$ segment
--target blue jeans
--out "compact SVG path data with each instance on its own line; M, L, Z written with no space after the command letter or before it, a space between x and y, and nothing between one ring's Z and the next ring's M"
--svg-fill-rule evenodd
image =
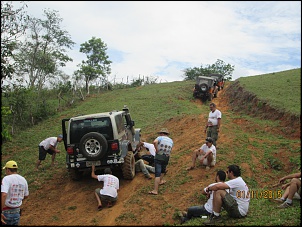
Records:
M11 209L2 211L2 212L6 218L6 219L3 220L7 223L6 224L2 223L0 224L2 225L19 225L20 217L20 208L15 208L17 209Z
M153 166L154 164L154 156L152 155L142 155L141 158L146 161L147 161L150 166Z
M168 165L163 163L165 162L160 160L154 159L155 171L155 177L160 177L161 175L161 173L165 173L166 171L166 166Z
M187 217L189 219L191 219L193 217L201 217L203 215L209 216L212 213L210 213L205 209L204 205L200 205L202 206L193 206L188 208Z

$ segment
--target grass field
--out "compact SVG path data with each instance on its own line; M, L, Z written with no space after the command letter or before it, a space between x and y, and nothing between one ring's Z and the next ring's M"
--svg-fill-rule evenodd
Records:
M16 160L21 167L19 173L27 179L32 194L40 189L58 174L68 175L64 165L65 159L63 143L58 146L62 153L56 157L62 169L55 169L51 172L41 172L38 179L34 170L38 155L38 144L47 137L55 136L61 133L61 119L83 114L102 112L116 109L121 110L124 105L128 105L136 126L142 128L144 135L152 135L159 127L172 119L180 119L188 117L193 119L199 117L201 113L207 115L209 110L207 105L197 106L192 96L193 81L178 82L164 83L110 91L88 97L85 101L76 107L59 113L45 121L16 135L11 142L2 144L1 159L2 166L10 159ZM301 144L299 139L288 139L282 136L265 132L263 128L268 127L273 128L278 126L278 122L254 118L246 114L237 114L231 111L224 113L224 126L230 135L236 135L234 144L230 146L226 143L220 154L220 160L229 163L229 154L233 153L231 162L247 163L257 178L245 177L251 190L260 192L269 189L260 187L258 182L277 180L284 175L284 168L294 173L301 164L301 148L297 148L297 144ZM275 107L283 109L294 114L301 114L301 69L295 69L283 72L240 78L239 81L244 87ZM274 209L272 203L269 199L251 199L248 218L238 220L236 219L225 220L225 225L232 226L297 226L301 224L301 208L298 201L294 201L294 208L283 210ZM180 181L175 181L171 181L170 190L176 190L182 184L191 182L187 173L179 172ZM189 155L189 150L183 145L182 152L176 153L175 160L171 165L176 165L184 157ZM281 151L288 155L289 163L287 167L275 156L276 151ZM238 126L234 124L237 119L248 123L248 133ZM201 224L203 220L197 218L190 221L184 225L196 226ZM274 167L268 176L262 172L259 166L269 168ZM133 214L122 213L118 218L133 218ZM261 151L254 154L258 161L256 165L251 154L256 150ZM147 188L141 188L137 193L143 193ZM196 195L199 202L201 195ZM231 146L236 146L235 151ZM151 136L147 139L155 139Z

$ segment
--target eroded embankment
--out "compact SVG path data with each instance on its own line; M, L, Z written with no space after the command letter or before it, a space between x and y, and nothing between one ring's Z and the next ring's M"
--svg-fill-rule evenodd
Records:
M272 107L266 102L262 100L258 99L256 95L252 93L247 91L240 85L239 81L235 81L235 82L226 87L224 97L230 107L231 107L232 111L236 111L245 113L254 117L260 117L261 119L274 120L280 120L280 134L286 137L296 138L300 138L300 131L301 133L300 127L301 115L294 115L289 113L284 110Z

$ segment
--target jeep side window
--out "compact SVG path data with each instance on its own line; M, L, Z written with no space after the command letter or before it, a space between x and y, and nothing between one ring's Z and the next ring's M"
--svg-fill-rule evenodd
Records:
M115 118L115 120L117 128L118 134L119 134L125 130L125 125L123 120L122 115L116 115Z

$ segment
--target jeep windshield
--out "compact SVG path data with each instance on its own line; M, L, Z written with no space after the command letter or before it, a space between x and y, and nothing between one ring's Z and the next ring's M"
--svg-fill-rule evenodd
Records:
M110 117L103 117L99 118L94 118L71 121L70 126L70 143L72 144L79 143L79 142L84 135L90 132L97 132L101 134L108 140L112 140L113 138L113 134L111 121Z

